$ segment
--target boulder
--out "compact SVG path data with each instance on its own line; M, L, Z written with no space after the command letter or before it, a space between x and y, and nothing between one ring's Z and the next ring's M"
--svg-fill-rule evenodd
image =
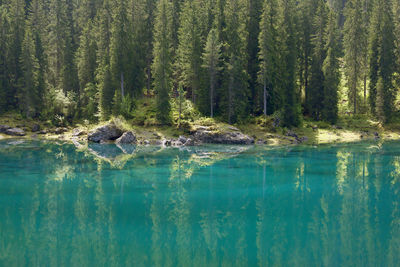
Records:
M36 132L40 131L40 125L38 124L34 124L31 129L32 132Z
M179 141L183 144L185 144L187 140L188 139L184 136L179 136L178 141Z
M111 123L110 124L96 128L96 129L88 134L88 141L99 143L102 141L113 140L117 139L118 138L123 134L122 130L118 128L115 124Z
M7 130L11 128L9 125L0 125L0 133L5 133L6 131Z
M58 135L61 134L62 134L68 131L68 129L64 127L59 127L55 129L54 132L54 133Z
M188 138L184 144L186 146L194 146L195 144L194 140L190 138Z
M130 131L123 133L122 136L117 139L116 138L116 143L119 144L136 144L137 142L137 141L136 137L132 131Z
M173 140L171 141L171 145L175 147L179 147L183 145L185 143L181 142L178 138L178 140Z
M86 134L86 131L78 128L77 128L73 130L72 135L73 136L81 136Z
M24 136L26 135L25 131L20 128L10 128L6 130L5 131L4 133L8 135L17 136Z
M236 144L247 145L254 144L254 138L248 136L238 131L232 132L222 132L199 129L194 133L193 138L196 144L198 142L202 143L223 144Z

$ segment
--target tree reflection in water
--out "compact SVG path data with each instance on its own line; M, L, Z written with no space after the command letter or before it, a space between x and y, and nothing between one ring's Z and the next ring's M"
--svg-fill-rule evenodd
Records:
M46 142L26 142L9 144L10 141L0 141L0 266L11 266L241 266L396 266L400 260L400 197L400 142L377 144L354 144L333 146L272 148L216 146L180 148L95 146L77 148L69 144Z

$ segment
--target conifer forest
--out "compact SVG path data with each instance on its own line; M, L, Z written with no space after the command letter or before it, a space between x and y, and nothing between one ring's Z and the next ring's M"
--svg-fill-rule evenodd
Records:
M15 112L25 117L46 120L62 119L70 124L83 120L94 122L106 120L113 116L122 116L130 120L142 99L153 99L156 123L169 126L174 121L171 111L173 104L189 101L200 114L232 124L239 123L258 116L279 116L283 127L298 127L304 118L335 124L341 114L366 114L384 124L397 119L399 110L400 66L400 2L395 0L157 0L0 0L0 113Z

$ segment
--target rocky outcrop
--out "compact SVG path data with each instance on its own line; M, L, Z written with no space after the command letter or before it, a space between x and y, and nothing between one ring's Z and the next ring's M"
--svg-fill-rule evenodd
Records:
M5 133L5 131L11 128L9 125L0 125L0 133Z
M235 128L233 131L229 130L230 131L213 131L205 127L199 127L193 135L194 142L197 143L226 144L247 145L254 144L254 138L248 136L242 133Z
M75 137L84 135L87 133L85 132L87 131L77 128L73 130L72 135L73 136Z
M5 134L13 136L25 136L26 134L24 130L20 128L9 128L4 131Z
M120 137L123 133L124 132L115 125L116 124L111 123L110 124L102 126L97 128L93 131L88 134L88 141L99 143L99 142L111 140L115 140Z
M119 144L135 144L137 143L137 139L135 135L132 131L130 131L123 133L117 140L116 138L116 143Z

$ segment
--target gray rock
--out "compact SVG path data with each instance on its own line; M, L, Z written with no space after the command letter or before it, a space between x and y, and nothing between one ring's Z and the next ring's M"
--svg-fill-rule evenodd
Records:
M188 138L184 144L186 146L194 146L195 144L194 140L190 138Z
M40 125L38 124L34 124L31 129L32 132L36 132L40 131Z
M172 141L167 139L164 139L162 142L163 146L171 146L172 145Z
M145 145L149 145L150 143L148 140L144 140L143 143Z
M117 139L118 138L123 134L122 130L118 128L115 124L112 123L107 125L96 128L96 129L88 134L88 139L89 141L98 143L102 141L113 140Z
M137 141L136 137L132 131L130 131L123 133L122 136L117 139L116 138L116 143L119 144L136 144L137 142Z
M286 134L286 136L293 137L297 139L299 138L297 134L296 133L292 131L288 131Z
M68 131L68 129L64 127L59 127L55 129L54 132L54 133L58 135L61 134L62 134Z
M5 133L5 131L11 128L9 125L0 125L0 133Z
M254 138L248 136L240 132L215 132L207 130L197 130L193 136L193 138L195 142L219 144L236 144L247 145L254 144Z
M6 130L5 131L4 133L8 135L17 136L24 136L26 135L25 131L20 128L10 128Z
M374 135L375 139L380 139L380 136L378 132L374 132Z
M179 136L178 140L182 143L185 144L187 140L188 139L184 136Z
M86 131L78 128L77 128L73 130L72 135L73 136L81 136L86 134Z
M46 130L42 130L38 132L38 134L42 134L43 136L43 134L47 134L47 131Z
M173 140L171 141L171 145L175 147L179 147L183 145L185 143L181 142L178 138L178 140Z

